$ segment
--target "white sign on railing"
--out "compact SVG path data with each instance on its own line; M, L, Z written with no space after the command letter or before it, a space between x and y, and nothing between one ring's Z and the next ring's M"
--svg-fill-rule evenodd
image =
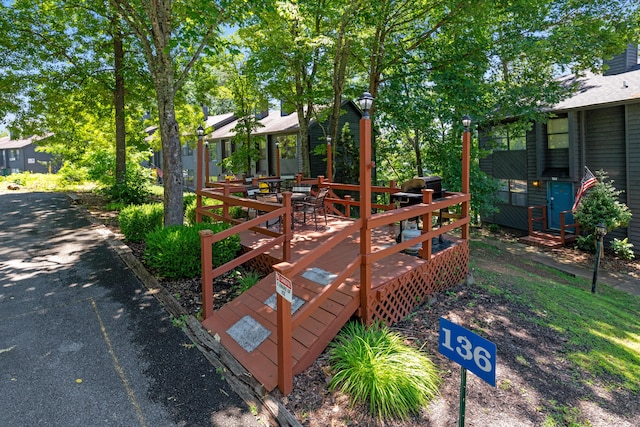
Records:
M292 285L292 281L280 273L276 271L275 275L276 281L276 290L278 294L291 303L293 299Z

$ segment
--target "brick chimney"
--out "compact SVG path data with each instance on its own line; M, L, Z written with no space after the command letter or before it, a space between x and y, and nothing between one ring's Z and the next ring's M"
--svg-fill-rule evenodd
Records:
M609 60L605 60L604 63L608 68L604 73L605 76L611 75L615 75L627 72L638 64L638 44L629 44L625 50L625 51Z

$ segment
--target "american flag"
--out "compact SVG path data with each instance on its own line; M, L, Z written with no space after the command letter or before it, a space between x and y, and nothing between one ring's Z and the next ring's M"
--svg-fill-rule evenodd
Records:
M583 195L588 189L592 187L597 183L597 179L594 175L589 169L589 168L585 166L585 173L581 181L580 186L576 194L574 203L572 209L574 211L576 210L580 202Z

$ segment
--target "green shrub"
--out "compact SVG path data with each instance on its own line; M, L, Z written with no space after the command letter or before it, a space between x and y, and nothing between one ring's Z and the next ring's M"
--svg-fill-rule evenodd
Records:
M195 205L197 197L195 193L184 193L183 196L183 208L186 213L188 207L192 204L194 204Z
M203 223L189 226L182 226L178 225L165 227L149 233L146 237L146 248L143 256L148 265L158 270L161 276L171 278L193 278L201 274L201 248L199 230L209 229L216 233L224 230L229 227L223 223L207 224ZM235 258L240 248L240 239L238 234L213 244L213 268L219 266Z
M195 211L197 203L196 195L193 195L193 199L189 194L189 203L185 205L185 220L186 224L191 225L196 224L196 213ZM205 197L202 198L203 206L210 206L215 205L220 203L215 200ZM210 217L202 215L202 223L211 223L215 221Z
M631 212L625 204L619 201L619 197L624 191L616 190L613 185L614 181L608 180L608 176L606 172L600 170L595 173L598 182L590 189L586 192L579 205L574 215L575 220L578 222L583 230L589 233L594 233L597 224L601 223L605 224L608 232L628 225L631 219ZM595 235L591 235L593 244L595 245Z
M103 189L103 194L108 197L111 201L126 204L142 204L148 202L151 196L150 187L150 176L148 170L136 165L131 167L127 166L125 180L125 182L119 183L116 182L108 186Z
M500 228L501 227L497 224L489 224L488 226L488 230L493 233L495 233L499 232Z
M578 236L576 242L577 248L581 250L586 252L595 253L595 237L592 233L584 236Z
M405 344L399 334L390 331L386 326L376 323L368 328L357 321L346 325L331 345L329 355L334 375L330 383L331 390L337 388L350 396L352 403L368 401L370 412L380 418L396 417L404 419L411 413L418 413L423 406L437 395L440 378L433 363L424 353Z
M162 203L152 203L154 204L135 205L131 205L121 210L118 217L121 231L127 240L133 242L141 242L145 240L147 234L163 226L163 217L164 213Z
M617 257L624 260L630 260L634 258L634 253L632 249L634 245L628 241L628 237L621 240L614 238L611 243L611 247Z
M229 212L229 216L230 214L231 218L238 219L246 217L246 214L242 207L238 206L231 206Z
M70 184L78 184L89 180L89 174L87 168L65 161L63 165L60 169L57 174L62 178L63 183Z

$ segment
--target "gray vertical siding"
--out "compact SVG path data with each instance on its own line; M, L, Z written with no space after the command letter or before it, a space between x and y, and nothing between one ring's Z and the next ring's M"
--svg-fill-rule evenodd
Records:
M628 105L626 113L627 123L627 147L628 175L629 179L627 187L627 204L631 210L633 216L628 229L629 240L634 242L636 252L640 252L640 103Z
M586 139L585 143L586 153L586 165L594 172L601 169L607 172L616 189L626 191L627 187L626 148L625 125L625 106L619 106L586 111ZM609 234L609 238L623 238L627 236L626 229L619 229ZM624 193L622 201L626 200Z

